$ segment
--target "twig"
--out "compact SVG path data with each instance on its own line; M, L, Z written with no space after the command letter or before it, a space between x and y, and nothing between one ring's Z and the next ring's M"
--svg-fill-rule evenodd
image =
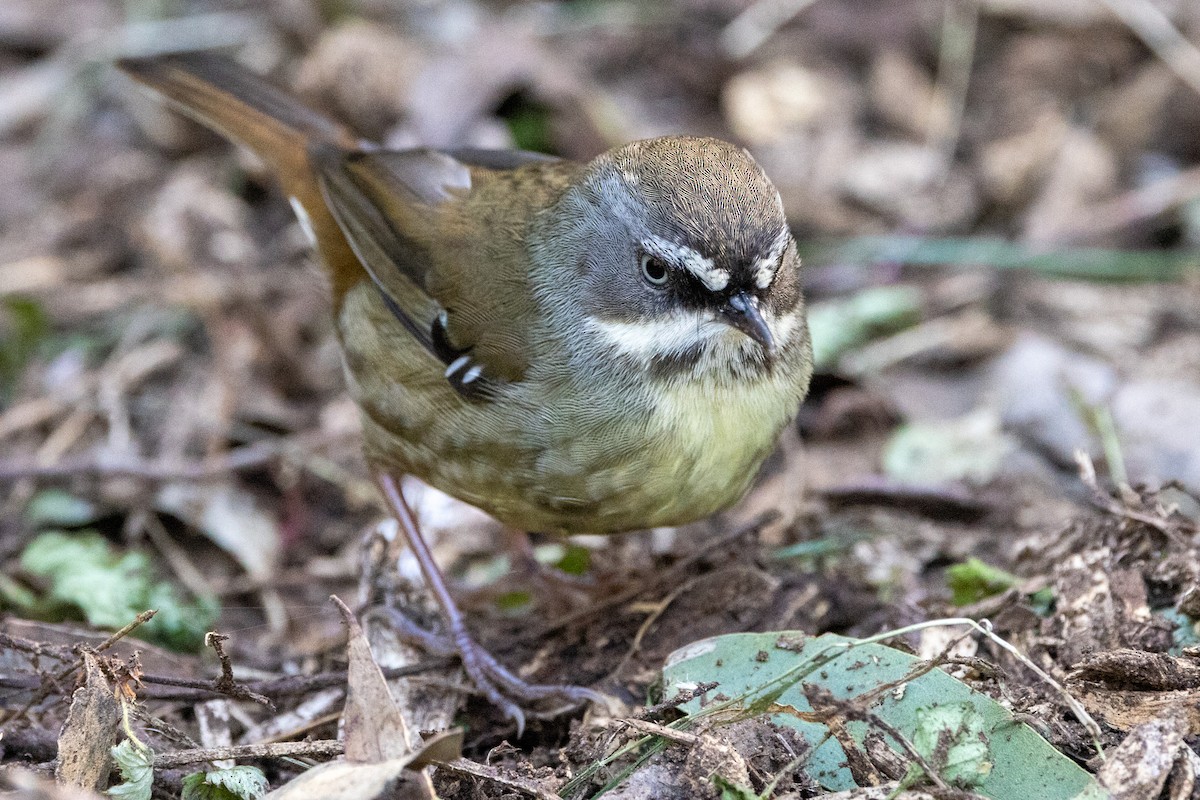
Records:
M1090 491L1093 503L1098 507L1114 516L1142 523L1155 529L1170 539L1178 540L1179 532L1168 521L1160 516L1139 511L1118 502L1101 489L1098 483L1094 465L1090 457L1083 450L1075 450L1075 459L1079 469L1081 480Z
M100 653L110 648L137 628L151 620L158 612L154 609L150 609L140 613L130 622L117 631L112 634L101 643L93 649L93 652ZM70 672L68 671L63 677Z
M654 603L653 608L640 625L624 654L614 667L605 674L604 681L609 680L620 674L625 667L640 649L645 636L649 630L662 616L681 594L690 589L700 580L702 576L697 576L687 581L672 591L664 598Z
M74 660L60 671L42 682L41 688L36 692L24 706L2 721L9 723L24 716L34 707L51 694L53 686L70 676L79 666L82 656L78 654ZM79 648L94 653L100 653L108 649L121 639L151 619L157 614L157 610L148 610L140 613L131 622L112 634L100 644L93 648Z
M156 754L154 760L154 768L176 767L188 764L227 760L280 758L289 757L329 758L341 755L344 751L343 743L336 740L320 740L307 742L292 742L264 743L212 748L190 749Z
M719 36L723 48L731 57L740 59L749 55L792 19L816 1L814 0L758 0L743 11L728 24Z
M1156 6L1147 0L1101 0L1105 5L1160 59L1183 81L1200 95L1200 51L1174 26L1169 18Z
M438 763L436 767L452 774L471 777L491 782L537 800L562 800L559 794L527 778L519 776L493 766L481 764L460 758L453 761Z
M12 650L28 653L36 658L48 657L63 661L73 660L77 657L68 646L51 644L16 636L0 631L0 650Z
M947 793L953 790L920 752L896 727L887 722L876 714L869 714L868 717L872 725L876 726L894 739L901 747L907 756L911 759L922 769L926 777L942 792Z
M660 724L633 718L626 718L614 721L618 724L623 725L641 734L660 737L677 743L692 746L701 743L702 737L697 735L665 726Z
M1088 207L1058 224L1048 237L1058 245L1086 244L1123 229L1143 220L1156 218L1200 196L1200 167L1193 167Z
M941 154L943 164L950 165L959 138L974 58L979 21L979 5L977 0L960 0L944 4L936 83L938 94L944 99L948 112L944 126L929 126L926 145Z
M865 504L873 504L913 510L931 517L948 517L962 519L975 519L988 511L988 506L975 497L964 487L958 484L924 485L903 484L881 476L869 476L852 483L820 489L818 493L833 505L839 506Z
M205 636L205 644L213 649L219 660L223 674L215 681L214 686L217 691L236 699L246 699L267 707L274 711L275 707L274 703L266 697L238 684L233 675L232 661L224 650L223 643L229 636L209 631Z
M145 674L140 679L142 686L138 693L142 699L177 702L196 702L228 696L214 686L214 680ZM243 681L238 688L272 699L305 695L328 688L345 685L347 678L346 671L332 671L303 676L291 676L254 681ZM410 665L382 669L385 679L390 680L441 671L454 663L454 659L438 658L423 661ZM43 684L44 679L30 674L0 675L0 688L19 690L34 690ZM24 652L35 652L32 647L40 644L26 640L14 640L0 633L0 649L9 647ZM43 651L39 654L65 661L74 657L63 649L61 654Z
M639 583L607 599L575 612L563 616L540 627L528 629L513 638L514 644L539 640L551 633L579 621L604 614L611 609L678 580L679 576L687 573L694 564L707 556L714 550L750 535L756 534L780 517L779 511L772 510L763 513L750 523L728 534L714 538L702 544L688 556L657 575L651 583Z
M663 702L636 710L639 719L650 719L661 716L664 712L676 710L679 706L687 703L718 687L720 682L698 682L693 688L679 691L674 697Z
M101 453L86 457L68 459L51 464L8 462L0 462L0 482L14 481L26 478L65 478L83 476L106 478L126 477L157 481L201 481L222 478L231 473L258 468L288 454L317 448L329 444L338 438L317 432L278 439L257 442L234 449L222 455L199 462L166 462L106 457Z
M967 625L1007 652L1032 671L1041 679L1055 690L1070 709L1077 720L1081 722L1092 737L1094 746L1099 756L1104 759L1104 750L1101 742L1102 732L1098 724L1082 705L1063 685L1014 646L993 631L990 621L965 618L945 618L930 620L881 633L846 646L847 651L861 644L885 641L931 627Z

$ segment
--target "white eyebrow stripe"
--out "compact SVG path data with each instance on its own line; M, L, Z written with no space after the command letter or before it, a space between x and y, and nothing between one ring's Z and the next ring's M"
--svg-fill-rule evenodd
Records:
M766 289L772 283L779 267L781 258L791 239L790 229L785 226L780 232L766 255L756 260L753 269L756 286L761 289Z
M729 284L731 276L728 270L716 267L713 260L684 245L677 244L661 237L651 236L642 242L644 248L652 254L663 259L671 264L687 270L705 285L710 290L716 292L724 290Z

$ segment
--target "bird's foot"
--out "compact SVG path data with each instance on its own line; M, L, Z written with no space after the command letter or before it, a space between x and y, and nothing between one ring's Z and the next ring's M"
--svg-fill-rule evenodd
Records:
M536 584L537 588L552 601L570 603L588 595L596 590L597 582L592 576L571 574L555 566L543 563L537 556L536 551L528 534L514 529L507 529L510 556L512 561L512 574L520 580Z
M480 645L464 630L454 632L449 636L441 636L422 628L397 609L387 607L380 609L386 613L398 636L434 656L459 657L470 681L481 694L516 725L518 738L523 732L526 720L524 707L554 701L565 707L571 707L590 702L607 705L610 698L588 687L563 684L535 684L523 680L503 665L487 650Z

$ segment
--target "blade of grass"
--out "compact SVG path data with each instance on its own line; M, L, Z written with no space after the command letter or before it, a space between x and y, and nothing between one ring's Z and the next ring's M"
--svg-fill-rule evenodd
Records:
M979 268L1029 270L1050 277L1118 282L1174 281L1191 272L1200 271L1200 252L1132 251L1098 248L1068 248L1052 250L1031 247L996 238L974 237L929 238L917 236L894 235L890 236L868 236L833 242L818 242L805 245L801 253L809 264L851 263L860 264L887 262L914 267L956 265Z

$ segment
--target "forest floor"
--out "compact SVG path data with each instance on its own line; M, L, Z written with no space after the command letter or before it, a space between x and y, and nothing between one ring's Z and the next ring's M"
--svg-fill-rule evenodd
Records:
M463 731L460 750L437 739L432 785L441 797L887 797L1200 797L1200 529L1200 4L1151 0L883 0L611 2L181 2L170 20L151 1L5 0L0 13L0 788L24 797L80 797L131 777L110 771L109 745L134 737L146 746L140 796L175 796L195 769L215 771L232 745L277 788L334 754L396 753L380 726ZM115 56L221 46L370 138L395 146L523 147L583 160L623 141L685 131L743 143L777 184L801 249L818 368L809 397L751 494L735 509L698 525L605 538L532 539L542 572L524 567L497 524L435 492L409 490L479 640L526 679L587 685L613 698L611 705L532 714L523 733L465 686L456 662L410 649L373 608L387 603L437 627L407 555L396 573L392 529L359 450L359 417L345 390L325 284L287 202L258 163L139 93L109 66ZM727 646L756 664L802 664L787 684L745 684L699 657ZM397 704L363 702L377 681L331 596L357 612ZM905 687L973 705L939 729L924 707L901 710ZM990 713L1046 751L1007 762ZM383 796L358 772L304 796ZM830 681L839 647L860 658L854 686ZM428 779L411 770L387 774L421 797ZM159 616L115 642L109 636L151 607ZM860 640L896 630L878 652ZM903 677L870 669L896 658ZM768 631L765 639L708 638Z

